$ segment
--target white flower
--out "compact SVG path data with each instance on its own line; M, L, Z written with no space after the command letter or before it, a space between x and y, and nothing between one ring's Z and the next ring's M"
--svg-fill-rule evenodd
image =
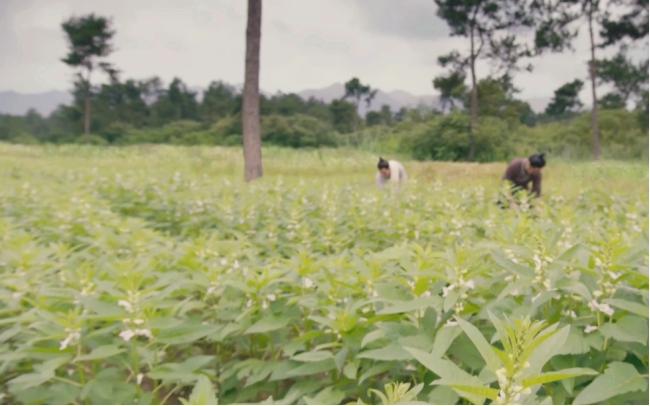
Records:
M310 288L314 286L314 281L309 278L305 277L304 279L303 277L303 286L306 288Z
M275 301L276 299L276 295L274 294L268 294L267 297L267 299L271 302Z
M136 377L136 381L138 385L141 385L144 375L145 374L139 373Z
M443 292L442 296L446 298L449 293L449 292L453 290L455 286L455 284L451 284L443 288Z
M505 368L500 368L495 372L497 376L498 381L500 386L506 386L506 385L508 381Z
M253 300L251 299L249 299L246 304L247 309L248 308L252 307L253 303Z
M60 346L59 349L62 350L66 349L69 346L80 339L80 333L78 330L74 330L66 329L67 332L68 330L68 334L65 339L64 339L60 342Z
M136 329L134 330L129 329L122 331L119 335L123 340L127 342L131 340L133 337L140 336L146 337L150 339L154 338L153 337L151 331L148 329Z
M263 300L262 303L262 309L267 309L268 307L269 306L267 301L265 300Z
M421 296L430 297L431 297L431 293L430 291L426 291L424 292L423 292Z
M144 320L142 319L134 319L133 322L135 325L140 325L144 324Z
M464 287L467 289L473 289L475 288L475 284L474 280L471 280L464 282Z
M119 335L124 341L128 342L135 334L133 330L128 329L128 330L121 331Z
M153 338L151 331L148 329L136 329L135 331L135 335L139 336L143 336L148 338L151 339Z
M206 290L207 295L211 295L212 294L216 291L217 287L213 285L211 285L207 290L207 292Z
M237 261L239 260L235 260L233 264L233 269L239 269L240 265L241 264Z
M598 329L598 327L596 326L591 325L587 325L584 330L585 333L590 333Z
M226 266L228 262L227 259L223 258L220 261L220 265L225 266Z
M120 306L124 308L127 312L132 313L134 312L133 305L129 302L125 300L121 300L119 301L118 302L118 306Z
M458 324L457 320L451 319L449 320L444 324L447 326L457 326Z
M594 311L599 311L609 316L613 316L614 310L611 306L607 304L603 304L599 303L594 299L589 304L590 309Z
M610 305L606 304L601 304L600 309L602 312L609 316L611 316L614 314L614 310Z

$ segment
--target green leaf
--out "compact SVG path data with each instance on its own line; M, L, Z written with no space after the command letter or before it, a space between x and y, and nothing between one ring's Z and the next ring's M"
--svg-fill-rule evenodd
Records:
M108 358L121 353L126 349L120 348L116 345L105 345L96 348L92 350L89 354L79 356L72 361L74 362L96 360Z
M318 393L313 397L304 397L306 404L313 405L323 405L340 404L345 397L345 392L335 388L334 386L330 386L325 388Z
M548 360L561 351L567 339L570 329L568 325L558 330L552 330L556 327L552 326L539 333L539 339L536 339L536 346L528 359L530 366L530 371L535 374L540 372Z
M478 378L469 374L450 361L439 358L418 349L412 348L405 348L405 350L415 358L419 362L444 380L445 384L454 384L475 386L480 388L484 385ZM472 402L476 404L482 404L485 396L480 396L475 393L466 391L461 392L459 389L454 388L461 396L465 397Z
M41 385L53 378L55 374L53 370L49 370L45 371L42 371L20 375L17 377L9 381L9 384L11 392L18 392L23 391L29 388Z
M68 355L57 357L49 360L40 365L34 366L34 372L21 375L9 381L8 383L12 392L17 392L40 385L48 381L54 377L56 369L68 362L72 358Z
M350 361L344 366L343 371L343 375L349 379L354 380L355 380L357 376L357 372L359 364L359 360L352 360L354 361Z
M369 333L364 336L361 342L361 348L365 347L368 344L377 340L385 337L386 335L386 331L384 330L379 329L373 331Z
M647 344L648 336L648 320L635 316L625 316L614 323L607 323L600 327L600 331L605 337L609 337L621 342L635 342L643 344Z
M309 352L304 352L293 356L291 359L295 361L306 362L316 362L326 360L334 357L332 353L328 351L311 351Z
M449 387L445 386L437 386L428 394L427 400L429 404L440 405L453 405L458 402L459 398L455 391Z
M129 404L133 403L135 398L137 389L135 385L131 384L125 382L127 378L124 371L120 371L116 368L106 368L97 373L97 375L85 385L80 396L84 403L97 404Z
M433 346L433 350L432 355L435 357L442 357L456 338L462 331L458 326L443 326L437 333L434 340Z
M457 318L459 325L475 346L485 361L489 369L495 372L502 366L500 359L494 351L492 347L477 328L461 318Z
M322 383L317 380L301 380L292 385L288 391L283 399L280 399L274 403L282 405L294 404L303 396L314 392L322 387Z
M580 253L584 248L583 244L578 243L565 251L558 257L558 260L564 261L568 261L578 256Z
M336 368L340 373L348 356L349 350L348 348L344 348L338 352L334 358L335 360Z
M357 355L357 358L363 358L375 360L390 361L407 360L412 358L400 345L392 344L385 347L378 349L369 350L362 352Z
M458 289L452 289L447 295L444 299L443 302L443 308L444 312L448 312L449 311L453 308L457 301L460 296Z
M311 375L335 369L336 365L333 359L327 359L327 360L316 362L309 362L292 369L287 372L285 378L289 378L303 376Z
M574 355L587 353L590 348L589 343L585 340L585 336L579 329L574 326L570 327L570 332L565 343L561 349L557 354L570 354Z
M518 264L513 262L502 253L496 250L492 252L492 257L497 264L503 269L523 276L533 276L533 271L526 266Z
M615 396L636 391L643 391L647 389L647 379L639 374L633 365L621 362L611 362L608 366L604 373L592 381L588 386L583 389L575 399L573 404L592 404L604 401Z
M436 300L432 297L420 297L410 301L398 302L394 303L378 312L376 313L379 315L386 315L403 313L410 312L421 309L431 306L434 306Z
M389 363L377 363L369 368L363 372L359 378L358 383L361 384L367 379L387 371L393 368L395 364Z
M215 390L209 378L203 375L201 375L196 383L186 404L197 405L214 405L218 404L217 399L215 395Z
M148 376L153 379L158 379L168 383L172 382L179 383L187 383L197 380L199 375L196 373L214 359L214 356L203 355L189 358L182 363L167 363L157 366L148 373Z
M282 328L288 325L290 321L290 317L286 317L272 316L273 315L262 318L258 321L249 327L243 334L254 334L265 333L277 330Z
M618 308L629 312L646 318L646 320L649 316L648 306L642 304L629 301L621 299L607 299L603 302Z
M596 375L599 373L597 371L587 368L570 368L541 374L533 377L523 379L523 386L528 387L552 382L585 375Z
M492 400L496 400L498 396L499 391L496 389L481 385L468 385L455 382L451 382L443 379L432 382L432 385L441 385L448 386L455 390L460 394L465 397L471 400L470 397L487 398Z
M218 328L214 326L203 325L198 323L186 323L181 325L166 329L161 329L159 333L155 337L160 343L174 345L192 343L197 341L210 334L214 333Z

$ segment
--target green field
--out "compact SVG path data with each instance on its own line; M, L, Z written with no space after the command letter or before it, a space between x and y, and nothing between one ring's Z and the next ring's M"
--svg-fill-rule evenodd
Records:
M265 177L249 185L242 183L242 154L239 148L149 146L121 147L0 145L0 402L9 403L392 403L648 403L648 162L550 162L544 173L543 198L505 211L496 205L504 164L404 162L411 180L400 192L377 190L374 183L376 156L354 150L264 150Z

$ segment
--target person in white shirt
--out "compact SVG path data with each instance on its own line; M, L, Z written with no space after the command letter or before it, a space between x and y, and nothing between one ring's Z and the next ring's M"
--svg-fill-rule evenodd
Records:
M377 165L378 171L376 178L377 185L381 188L388 183L399 186L407 180L407 175L404 167L400 162L393 160L386 160L380 157Z

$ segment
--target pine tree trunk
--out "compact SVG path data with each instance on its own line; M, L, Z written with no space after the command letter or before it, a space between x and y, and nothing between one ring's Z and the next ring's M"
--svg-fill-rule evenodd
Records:
M478 93L475 68L476 59L474 37L474 27L472 27L470 31L470 47L471 45L470 53L470 66L472 82L472 86L470 100L470 118L469 141L469 150L468 159L472 162L475 158L476 148L475 141L475 137L478 121Z
M261 29L261 0L248 0L248 13L246 38L245 76L242 107L243 143L245 167L244 177L247 182L261 177L263 173L262 168L261 139L259 83Z
M590 38L591 58L589 62L589 72L591 81L592 93L592 109L591 120L593 143L593 151L594 159L598 161L601 157L600 133L598 123L598 102L596 90L597 64L595 54L595 47L593 29L593 3L591 3L588 15L588 22Z
M87 89L86 92L84 100L84 134L86 135L90 134L91 120L91 98L89 89Z
M85 89L84 100L84 134L86 135L90 134L91 126L91 80L92 70L90 67L87 71L84 85Z

